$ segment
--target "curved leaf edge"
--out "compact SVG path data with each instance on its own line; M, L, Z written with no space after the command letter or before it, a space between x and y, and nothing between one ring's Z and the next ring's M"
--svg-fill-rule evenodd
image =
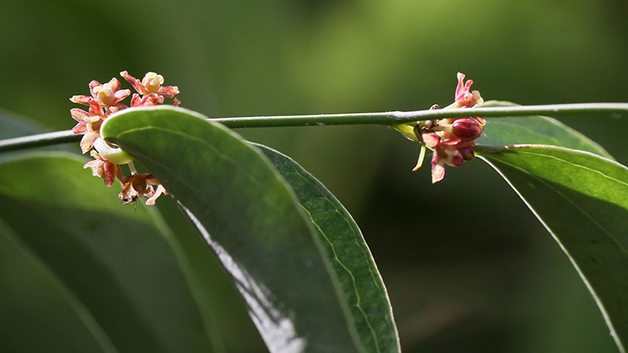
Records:
M538 148L551 149L568 152L585 155L599 159L600 159L606 162L609 162L628 171L628 167L618 162L612 158L606 157L592 152L586 151L565 147L553 145L537 144L511 144L513 145L497 146L489 146L479 145L475 147L475 151L477 156L483 159L482 154L484 152L488 153L531 148Z
M530 210L557 243L570 261L592 296L601 313L613 339L621 353L627 352L623 343L619 338L612 322L602 301L586 277L582 272L578 264L573 258L567 249L565 248L560 239L538 214L536 210L523 196L519 191L503 173L489 159L490 157L483 156L481 152L497 152L522 149L537 148L552 149L584 155L611 163L627 171L628 173L628 167L621 164L611 159L606 158L591 152L578 150L558 146L546 145L521 144L519 145L513 145L498 147L479 146L477 157L486 163L502 177Z
M596 142L591 139L582 133L565 124L559 120L555 118L548 116L536 115L531 116L533 117L537 117L542 119L560 128L565 130L571 134L586 142L586 143L599 150L600 155L608 159L614 160L614 157L604 148ZM519 106L521 105L512 102L506 101L493 100L484 102L481 106L484 107L510 107ZM486 118L490 121L492 119L503 119L508 117L502 117L498 118ZM477 146L490 147L495 147L493 146L489 146L479 145ZM525 118L525 116L518 116L518 118Z
M194 300L204 324L206 333L215 352L227 352L224 342L218 330L212 328L219 325L216 321L210 305L202 298L204 292L199 283L200 279L196 275L187 257L182 245L160 212L156 208L151 214L153 220L156 226L161 232L166 242L170 247L185 279L191 294Z
M216 324L213 319L210 307L201 300L202 291L187 259L181 245L159 211L155 209L148 213L155 224L157 230L160 231L166 243L170 246L176 261L179 266L197 306L204 324L206 333L216 352L226 352L225 348L217 331L212 330L212 325ZM50 276L75 310L78 316L84 321L90 332L94 332L95 339L102 345L105 352L118 352L113 343L90 311L76 294L72 292L54 272L50 270L43 260L26 244L16 237L12 236L12 241L18 246ZM85 157L75 153L60 151L26 151L19 154L13 154L1 160L0 165L14 163L33 158L64 158L83 163L89 160ZM0 214L0 229L7 229L14 233L5 223ZM83 170L77 170L78 174Z
M116 118L139 111L164 110L179 112L193 116L206 122L220 129L224 132L241 141L246 146L256 153L264 162L272 172L274 176L286 189L289 194L296 209L309 229L312 238L318 249L326 269L330 276L332 284L344 315L349 321L348 329L351 334L351 338L355 345L356 349L362 352L367 352L354 324L353 317L346 301L343 297L343 293L341 287L330 260L326 255L324 246L316 234L316 230L309 217L302 208L294 191L290 185L275 168L271 161L261 150L232 130L200 113L186 108L163 105L158 106L144 107L138 107L131 109L127 109L111 115L101 126L101 135L106 141L110 142L117 143L115 136L108 135L107 125L116 120ZM175 195L172 195L177 204L201 237L206 238L207 231L187 208L176 199ZM150 128L150 125L142 128Z
M114 353L118 352L110 338L89 310L84 304L59 278L54 272L52 272L39 256L37 256L27 244L20 240L11 227L8 226L4 220L0 216L0 236L5 236L5 238L23 252L24 256L27 258L47 277L73 310L77 316L91 334L95 340L105 353Z
M24 252L24 254L46 274L54 284L59 291L66 299L77 315L92 334L103 350L105 352L118 352L114 344L109 338L107 334L90 311L78 297L63 282L30 247L29 245L19 239L15 233L6 223L0 214L0 232L4 233L9 241L13 243ZM27 152L10 156L0 161L0 166L13 163L17 163L23 160L34 158L48 157L55 158L66 158L82 162L86 159L72 153L67 152L49 151L41 151L39 152Z
M311 177L310 183L312 182L318 187L328 192L334 206L345 213L348 220L354 224L357 235L364 243L364 249L370 261L369 268L373 269L374 280L379 282L386 302L388 303L387 310L388 318L392 319L391 325L395 331L393 333L396 346L396 350L392 352L401 352L401 348L398 330L394 318L394 313L385 283L377 266L376 262L370 249L367 244L363 234L359 226L351 214L339 200L327 188L323 183L310 173L297 162L289 156L270 147L260 144L252 142L247 142L251 145L259 149L265 149L291 162L296 169L305 173ZM312 224L314 221L310 215L306 213L306 217Z

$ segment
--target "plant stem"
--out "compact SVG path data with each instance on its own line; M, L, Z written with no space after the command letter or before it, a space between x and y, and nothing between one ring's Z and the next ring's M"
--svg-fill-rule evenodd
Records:
M284 127L297 126L321 126L344 125L379 125L390 126L422 120L431 120L458 117L508 117L538 115L563 116L570 115L611 114L628 114L628 103L581 103L575 104L538 105L528 106L484 107L458 109L427 110L404 112L397 111L391 112L369 113L309 115L281 116L241 117L237 118L217 118L212 120L221 123L230 128Z
M10 151L53 145L67 143L76 142L81 141L82 135L76 135L70 130L65 131L60 131L14 138L10 139L0 140L0 153Z
M332 114L310 115L276 116L242 117L224 118L211 118L212 121L221 123L230 128L288 127L307 126L362 125L375 125L392 126L422 120L431 120L458 117L508 117L538 115L560 116L605 114L615 116L628 115L628 103L579 103L574 104L537 105L527 106L503 106L456 109L427 110L404 112L399 111L371 113ZM70 131L55 132L10 139L0 141L0 152L10 151L79 141L82 135L75 135Z

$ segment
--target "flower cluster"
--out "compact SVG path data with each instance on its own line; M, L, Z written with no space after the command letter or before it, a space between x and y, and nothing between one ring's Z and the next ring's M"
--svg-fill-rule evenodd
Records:
M418 122L413 128L413 132L415 139L434 151L431 165L432 183L439 182L445 177L445 165L457 167L474 158L475 139L481 136L486 121L479 117L471 117L467 118L451 118ZM464 83L465 74L457 73L458 83L455 94L455 102L443 109L470 108L482 104L483 100L479 91L469 91L474 81L470 80ZM422 165L424 153L424 147L422 147L421 155L414 171L418 170ZM436 104L430 109L439 109Z
M89 152L94 159L84 165L84 168L91 168L93 175L102 178L106 186L112 186L116 178L120 181L122 190L118 196L124 205L134 203L139 197L148 196L147 205L154 205L156 199L162 194L167 194L165 189L154 176L137 172L132 162L132 158L117 147L105 142L100 135L100 128L103 122L111 115L122 110L129 108L163 104L166 98L173 98L173 106L178 106L181 102L174 97L179 93L178 86L163 86L164 80L163 76L152 72L147 73L142 80L137 79L123 70L120 75L132 85L136 92L132 95L129 107L120 102L131 95L130 89L121 89L120 81L115 78L103 84L95 80L89 83L90 96L76 95L70 98L71 102L88 106L87 110L73 108L70 112L73 119L77 121L77 125L71 130L76 134L83 134L80 144L83 153ZM128 164L131 171L130 177L123 174L121 164Z

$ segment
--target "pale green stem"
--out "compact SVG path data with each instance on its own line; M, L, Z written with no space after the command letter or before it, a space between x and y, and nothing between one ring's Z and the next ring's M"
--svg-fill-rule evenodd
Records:
M628 116L628 103L580 103L575 104L538 105L526 106L486 107L455 109L444 109L403 112L397 111L391 112L369 113L334 114L279 116L240 117L228 118L211 118L212 121L221 123L230 128L288 127L309 126L364 125L380 125L392 127L401 124L424 120L431 120L458 117L510 117L536 115L559 116L596 115ZM81 139L81 135L74 135L70 130L29 136L0 141L0 152L10 151L71 142L77 142Z
M130 161L128 164L129 169L132 175L134 175L138 173L136 168L133 162L134 161Z

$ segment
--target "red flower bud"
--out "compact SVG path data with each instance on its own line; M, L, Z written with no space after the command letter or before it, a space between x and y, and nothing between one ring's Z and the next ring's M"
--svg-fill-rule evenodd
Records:
M452 127L452 133L457 137L462 138L475 139L479 137L483 131L482 127L478 121L472 118L461 118L454 121Z
M460 154L465 161L469 161L473 159L474 159L475 155L474 154L473 148L469 148L467 149L463 149L459 150Z

